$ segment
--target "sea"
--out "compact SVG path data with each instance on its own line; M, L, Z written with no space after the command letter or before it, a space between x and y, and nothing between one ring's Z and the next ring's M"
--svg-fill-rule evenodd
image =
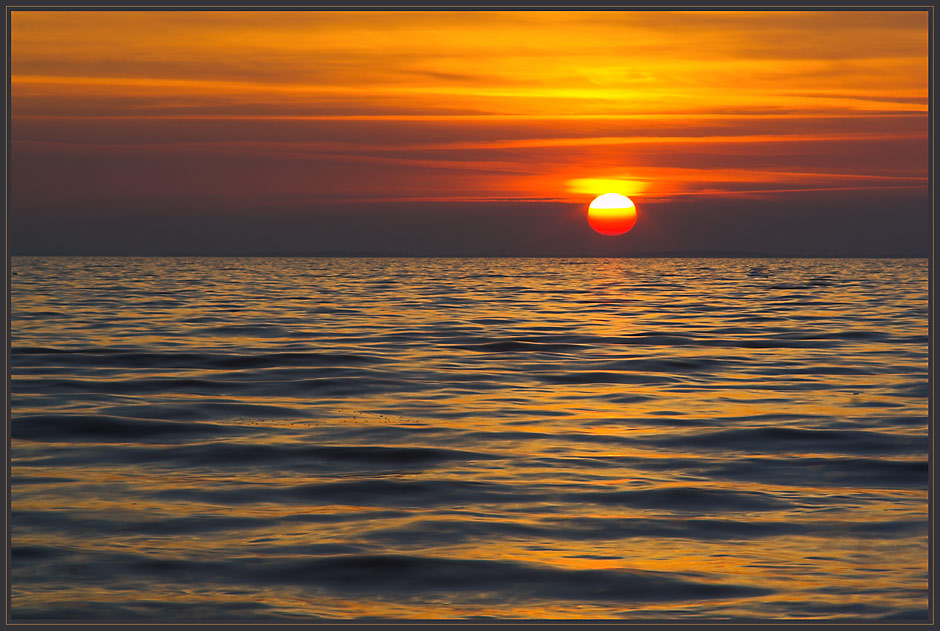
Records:
M11 267L10 617L14 621L519 621L922 621L929 616L929 486L928 261L924 259L569 258L172 258L13 257Z

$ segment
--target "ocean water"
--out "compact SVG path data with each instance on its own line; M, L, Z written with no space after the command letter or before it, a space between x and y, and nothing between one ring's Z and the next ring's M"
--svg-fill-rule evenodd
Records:
M920 259L608 259L15 258L12 263L11 596L13 620L485 620L927 620L928 608L928 261Z

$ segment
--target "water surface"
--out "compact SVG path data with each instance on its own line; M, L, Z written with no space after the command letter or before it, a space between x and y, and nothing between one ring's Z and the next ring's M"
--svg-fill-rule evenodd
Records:
M927 260L915 259L539 259L20 258L12 266L12 617L25 619L626 619L925 620L927 615L928 497Z

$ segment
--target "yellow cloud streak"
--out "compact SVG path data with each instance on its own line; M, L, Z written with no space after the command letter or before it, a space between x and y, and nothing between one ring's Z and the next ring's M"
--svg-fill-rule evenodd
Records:
M895 119L902 118L925 119L925 112L914 112L840 113L836 116L832 113L733 113L647 114L328 114L306 115L276 114L267 115L255 114L153 114L147 113L121 114L34 114L13 112L12 117L22 120L115 120L128 119L144 121L176 120L211 121L414 121L442 122L479 121L551 121L656 120L697 121L722 120L739 121L758 120L846 119Z
M893 96L883 90L830 92L783 95L770 90L697 87L647 87L642 89L611 87L572 87L457 85L428 84L424 85L390 84L385 85L252 82L244 81L140 77L15 75L11 77L15 97L80 95L88 98L115 95L157 99L157 103L189 98L260 97L262 102L282 107L290 103L303 105L310 97L326 95L359 99L374 105L378 99L391 97L419 111L431 113L444 104L477 110L489 114L596 115L643 114L655 109L660 114L681 114L732 108L751 108L847 111L927 111L926 94L910 96L912 91L904 90ZM911 102L911 98L924 99L921 103Z

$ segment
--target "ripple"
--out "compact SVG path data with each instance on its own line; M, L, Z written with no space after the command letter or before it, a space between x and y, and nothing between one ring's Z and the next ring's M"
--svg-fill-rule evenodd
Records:
M691 487L676 487L626 491L597 491L568 494L561 496L570 501L603 504L615 504L670 511L703 513L720 512L743 512L787 509L792 504L766 493L754 492L740 492Z
M20 579L39 583L57 580L49 571L78 570L91 585L106 582L113 573L135 580L158 580L170 584L286 585L304 588L315 587L346 594L405 594L429 597L446 593L472 595L499 602L506 597L527 601L561 600L623 602L662 602L719 598L745 598L772 594L772 590L753 586L692 581L671 573L628 570L564 570L551 567L516 562L425 557L405 555L333 555L319 558L271 557L233 558L225 561L195 560L112 553L86 554L77 558L66 551L48 548L42 553L14 548L12 558L17 560ZM38 565L27 570L22 564L27 558Z
M858 454L922 454L927 446L926 437L903 435L861 430L840 430L802 429L787 427L761 427L755 428L730 429L712 432L648 439L649 443L661 446L758 453L809 453Z
M228 436L244 434L246 430L231 426L215 424L137 419L107 416L67 415L35 415L18 417L14 421L11 434L14 439L35 441L68 442L130 442L185 438L196 436Z

